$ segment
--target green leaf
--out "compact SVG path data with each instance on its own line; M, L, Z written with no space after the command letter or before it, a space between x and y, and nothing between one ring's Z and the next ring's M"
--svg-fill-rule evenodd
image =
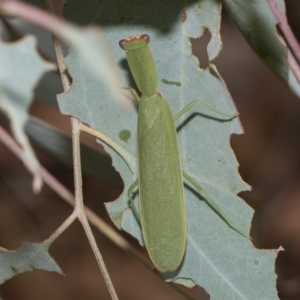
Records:
M22 147L24 152L26 163L28 167L35 175L34 184L34 189L39 190L41 183L41 179L38 172L39 164L26 135L24 132L24 126L28 118L28 110L33 98L33 91L37 83L44 73L54 69L54 65L43 60L36 51L36 40L32 36L28 36L14 43L8 43L0 42L0 63L1 67L0 78L0 109L4 111L10 119L13 133L16 139Z
M27 271L32 271L36 269L41 269L49 271L56 272L63 274L60 268L51 257L48 252L49 246L49 241L45 241L41 243L32 243L24 242L20 248L15 251L9 251L5 249L0 247L0 284L11 278L16 275L23 273Z
M129 6L122 1L81 1L67 1L65 13L69 20L82 24L96 22L103 25L113 56L118 63L129 86L132 86L132 79L128 69L124 51L118 47L118 40L139 33L146 33L150 35L150 45L156 65L159 81L158 90L162 92L168 100L174 115L192 100L200 100L228 114L234 114L235 110L228 91L214 64L205 70L199 69L197 60L192 56L189 38L197 38L205 27L209 28L213 38L209 45L210 60L216 56L221 47L218 35L220 12L220 2L208 0L196 2L188 0L185 7L182 1L131 1ZM275 252L255 249L250 241L233 230L210 208L202 197L187 183L185 189L188 224L188 236L186 253L183 264L176 272L165 274L165 278L170 281L176 281L189 286L194 283L204 287L213 299L277 299L274 266ZM245 233L249 232L253 211L235 194L250 187L241 180L237 171L238 165L229 146L230 134L241 134L242 130L237 119L227 122L218 119L209 111L195 107L186 115L180 118L177 122L182 164L183 169L189 173L210 195L239 229ZM70 72L73 79L73 86L68 92L58 98L62 113L74 115L119 145L118 152L105 145L106 150L111 154L115 166L124 180L125 188L123 193L117 201L107 204L107 209L116 225L131 233L142 244L142 237L140 229L128 205L127 189L137 176L135 166L137 123L137 111L125 111L116 103L111 101L105 87L91 78L87 69L80 62L75 51L71 51L66 60ZM119 154L125 155L124 161ZM127 139L123 139L125 131Z
M277 22L272 12L271 11L267 1L255 0L250 1L238 0L224 0L223 2L226 10L252 48L268 66L271 70L277 74L299 98L300 94L300 85L287 63L287 48L278 37L276 33L276 26ZM285 2L282 0L276 0L277 4L285 15Z

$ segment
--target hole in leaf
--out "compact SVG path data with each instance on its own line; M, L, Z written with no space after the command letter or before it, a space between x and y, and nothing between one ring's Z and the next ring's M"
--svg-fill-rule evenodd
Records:
M192 47L192 51L193 55L197 57L199 61L199 67L203 69L206 69L208 66L209 58L208 60L207 46L211 38L211 36L210 32L206 29L205 28L203 35L199 38L195 39L191 38Z

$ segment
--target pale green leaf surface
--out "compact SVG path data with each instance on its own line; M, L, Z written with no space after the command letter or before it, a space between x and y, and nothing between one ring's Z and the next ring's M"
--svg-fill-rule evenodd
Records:
M262 59L289 87L299 98L300 96L300 85L287 63L287 48L278 37L276 33L276 26L277 22L269 6L267 1L255 0L248 1L240 0L224 0L223 2L226 10L253 49ZM285 5L284 0L278 0L276 1L283 14L285 14Z
M179 1L132 1L130 6L126 6L123 1L102 1L101 5L94 1L68 1L65 11L67 19L82 24L96 22L103 25L113 56L118 63L129 85L134 86L125 59L125 52L117 46L120 39L140 33L150 34L150 45L156 64L159 83L158 89L167 97L174 115L192 100L200 100L224 112L234 114L235 110L227 89L213 65L205 70L198 68L198 62L191 54L190 37L195 38L201 34L203 27L211 28L217 33L218 20L212 17L200 20L200 16L208 14L220 17L219 1L187 1L186 7ZM184 262L176 272L165 274L167 280L177 280L181 283L191 285L191 280L206 289L212 299L277 299L274 266L275 252L255 249L250 241L233 230L211 209L200 195L187 183L185 190L188 224L188 243ZM199 107L195 107L177 121L182 166L210 195L240 230L248 234L253 211L235 194L249 188L241 179L237 171L238 166L229 143L231 133L241 134L242 130L237 119L227 122L221 121L211 112ZM136 177L136 169L133 164L136 153L136 139L137 111L123 111L120 106L109 98L105 88L98 82L93 81L81 60L77 56L75 51L71 51L66 60L69 70L74 81L71 90L58 98L61 111L66 114L73 115L118 143L126 157L132 164L126 162L114 151L106 145L106 150L111 154L115 166L124 180L125 188L119 199L114 202L107 204L107 208L116 225L131 233L142 243L142 236L138 225L128 206L127 189ZM221 46L215 33L209 47L211 60L219 51ZM183 9L187 17L183 23L180 18Z
M50 33L26 22L16 18L6 19L0 20L0 24L1 32L0 30L1 37L4 41L8 42L12 42L20 39L23 35L34 34L37 40L37 47L43 55L51 60L55 60L56 58L53 45L53 41ZM51 105L57 105L56 95L63 92L63 88L61 78L58 70L54 70L45 74L38 83L34 91L37 99ZM45 5L45 0L38 0L41 2Z
M41 269L54 272L62 273L61 269L51 257L48 252L49 246L49 241L45 241L41 243L32 243L24 242L20 248L15 251L9 251L5 249L0 247L0 284L11 278L16 275L23 273L27 271L32 271L36 269Z
M24 132L24 126L28 118L28 110L33 98L33 90L44 73L54 69L55 66L43 60L36 51L36 39L30 35L14 43L8 43L0 42L0 101L0 109L4 111L8 116L11 122L11 128L16 139L23 149L27 165L35 175L36 189L41 184L41 180L38 171L39 164L26 135Z
M99 80L108 87L109 97L124 102L124 98L117 87L123 84L116 69L116 67L110 55L107 45L105 37L99 27L92 26L86 27L79 27L66 23L60 33L61 37L71 44L74 47L84 63L89 65L90 76L95 75L94 81Z

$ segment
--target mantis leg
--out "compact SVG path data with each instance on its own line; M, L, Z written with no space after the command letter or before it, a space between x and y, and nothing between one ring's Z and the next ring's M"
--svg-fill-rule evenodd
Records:
M242 235L250 239L251 239L249 236L245 234L235 227L233 223L227 218L225 214L215 202L201 186L189 175L184 171L182 169L183 175L195 188L196 188L199 193L203 195L208 203L221 217L228 225L230 227Z
M138 179L136 179L131 185L128 190L128 194L130 206L132 210L134 215L139 223L140 225L140 217L138 212L134 204L132 196L133 196L133 192L134 190L138 185Z
M216 113L221 116L228 118L229 120L234 118L238 116L240 114L235 114L231 115L224 113L206 104L199 101L193 101L187 105L179 112L173 117L175 121L186 112L196 104L201 106L207 109Z
M138 103L140 102L140 98L138 94L135 89L134 89L130 87L122 87L122 89L129 90L130 90L133 96Z

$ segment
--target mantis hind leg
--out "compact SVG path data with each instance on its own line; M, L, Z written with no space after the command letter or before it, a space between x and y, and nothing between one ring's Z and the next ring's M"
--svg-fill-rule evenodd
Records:
M127 194L128 192L129 204L132 210L135 217L139 223L140 225L140 217L137 209L136 208L135 204L134 206L133 195L134 190L138 185L138 179L136 179L131 185L129 188Z
M206 104L199 101L193 101L187 105L173 117L175 121L186 112L195 105L199 105L219 115L223 117L228 118L228 120L230 120L238 116L240 114L232 114L232 115L224 113Z
M183 176L196 188L199 193L203 195L208 203L219 215L228 225L230 227L242 235L250 239L252 239L250 237L235 227L235 225L229 220L225 214L215 202L203 188L189 175L184 171L182 169Z

